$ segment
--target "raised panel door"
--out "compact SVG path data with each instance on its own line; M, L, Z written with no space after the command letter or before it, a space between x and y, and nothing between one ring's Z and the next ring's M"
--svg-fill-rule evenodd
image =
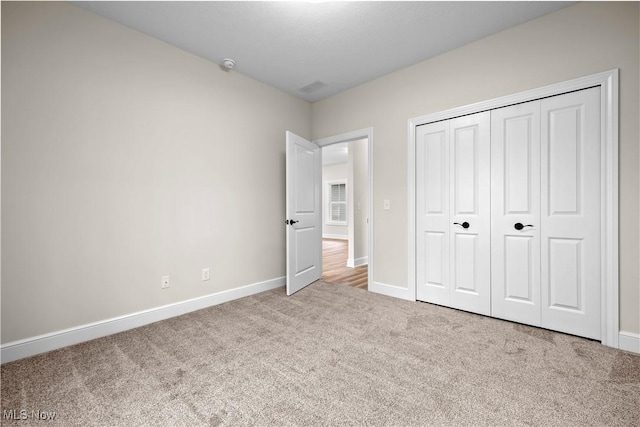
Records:
M539 326L541 321L540 308L540 100L494 110L491 119L492 135L491 139L492 171L491 189L492 259L492 316Z
M320 147L292 133L287 131L286 136L286 250L286 265L287 269L286 286L287 296L294 293L320 278L322 274L321 211L321 152Z
M449 168L449 122L445 121L420 126L416 133L416 233L417 280L416 295L418 300L444 305L449 304Z
M541 326L598 340L601 335L600 321L601 299L601 186L602 166L600 88L592 88L541 100L541 319Z
M490 144L490 112L483 112L450 120L449 127L450 202L449 233L449 254L450 306L464 310L486 315L490 315Z

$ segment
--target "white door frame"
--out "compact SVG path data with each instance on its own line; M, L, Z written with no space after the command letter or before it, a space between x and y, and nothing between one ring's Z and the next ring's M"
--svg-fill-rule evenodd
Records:
M337 135L311 141L322 148L334 144L355 141L363 139L368 139L368 183L369 199L368 208L369 212L368 235L368 285L367 287L369 291L377 292L373 281L374 261L374 214L373 171L374 167L373 158L373 150L374 144L373 127L357 130Z
M618 82L619 69L611 70L494 99L414 118L408 121L408 267L409 291L414 301L416 294L416 218L415 214L416 204L415 196L416 186L416 146L415 141L416 127L424 124L503 107L569 92L597 86L601 88L602 127L601 136L603 143L601 156L602 184L601 240L603 248L601 258L601 299L602 305L601 314L602 344L615 348L619 348L619 268L618 245Z

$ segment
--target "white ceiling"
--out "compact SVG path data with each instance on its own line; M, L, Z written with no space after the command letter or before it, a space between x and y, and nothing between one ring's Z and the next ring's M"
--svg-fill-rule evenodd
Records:
M322 147L322 162L323 166L345 163L349 162L348 161L348 149L349 143L339 143L326 146Z
M316 101L487 36L565 7L575 2L458 2L275 2L215 1L173 2L83 1L74 4L219 64L227 57L236 60L235 72L241 73L311 102ZM315 82L322 82L321 87L306 91L301 89Z

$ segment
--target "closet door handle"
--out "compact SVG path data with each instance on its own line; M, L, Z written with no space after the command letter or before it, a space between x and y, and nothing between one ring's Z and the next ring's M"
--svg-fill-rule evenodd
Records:
M290 219L292 220L287 220L284 222L288 225L295 225L293 224L300 222L297 220Z
M466 222L460 223L455 222L452 224L457 225L459 225L463 227L464 229L468 229L470 226L470 224L469 223L465 221Z
M524 224L517 222L519 223L514 224L514 228L517 230L521 230L525 227L532 227L534 226L530 224L526 225L522 225Z

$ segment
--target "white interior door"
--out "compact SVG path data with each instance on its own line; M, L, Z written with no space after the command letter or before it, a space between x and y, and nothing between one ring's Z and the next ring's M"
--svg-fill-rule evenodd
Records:
M289 296L322 277L322 262L321 173L321 151L320 147L288 131L286 135L286 236L287 266L286 291Z
M450 214L449 197L449 121L442 121L421 126L416 129L416 191L416 238L417 275L416 298L419 300L448 306L450 302L449 257Z
M601 255L601 199L600 90L595 88L547 98L492 111L492 312L493 316L596 339L601 337Z
M541 301L541 326L556 330L599 340L601 336L601 204L601 190L602 162L600 88L592 88L541 100Z
M490 102L491 110L480 114L466 114L478 108L465 107L409 121L415 138L415 175L409 174L415 185L415 223L409 226L415 231L415 246L408 249L415 257L416 299L494 316L602 341L605 345L618 346L617 307L618 258L615 250L618 239L617 198L617 71L574 81ZM489 311L483 304L487 288L490 294ZM486 129L490 129L489 144L483 143ZM489 179L484 178L487 164L490 171ZM540 99L527 101L534 92ZM468 115L443 120L456 114ZM490 203L490 213L486 212L486 202ZM485 226L484 218L489 218L489 227Z
M490 113L487 111L450 120L450 257L451 307L486 315L490 315L491 279L490 263L491 257L490 248Z
M512 106L491 111L491 162L492 176L491 189L492 221L492 259L492 316L539 326L541 321L540 296L540 100Z
M490 112L485 112L422 126L418 129L416 142L417 156L416 172L417 176L416 196L417 206L417 299L486 315L490 313Z

